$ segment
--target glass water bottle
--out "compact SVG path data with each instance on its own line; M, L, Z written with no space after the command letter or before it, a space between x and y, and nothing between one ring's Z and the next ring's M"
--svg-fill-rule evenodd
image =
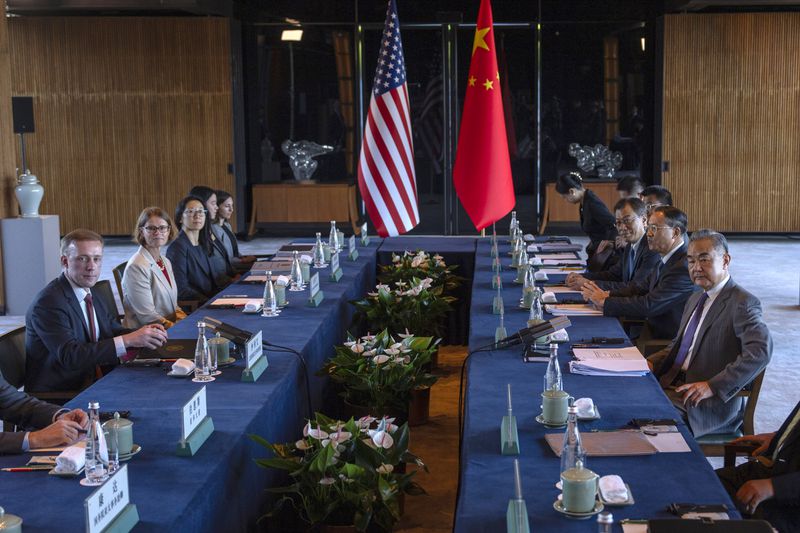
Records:
M262 310L262 317L273 317L278 316L279 312L277 303L277 298L272 279L272 272L267 270L263 297Z
M293 250L293 256L290 274L290 291L304 291L304 283L301 265L300 262L298 252Z
M330 231L328 245L332 254L339 250L340 244L338 231L336 227L336 222L332 220L330 223Z
M85 479L84 484L92 486L101 485L108 477L108 471L106 467L108 460L108 454L103 435L103 431L99 419L99 402L88 402L88 414L89 422L85 450Z
M558 345L554 343L550 343L550 355L544 379L544 391L559 391L563 390L562 376L558 359Z
M202 321L197 322L198 332L198 337L195 352L195 357L194 382L208 382L216 379L211 375L210 362L210 352L205 333L206 323Z
M317 231L315 245L313 251L313 260L314 268L317 269L325 268L327 264L325 260L324 245L321 239L321 233Z
M586 465L586 455L581 443L581 439L577 419L577 408L570 399L570 404L568 410L567 426L562 447L560 472L564 472L569 469L577 467L579 462L584 468Z

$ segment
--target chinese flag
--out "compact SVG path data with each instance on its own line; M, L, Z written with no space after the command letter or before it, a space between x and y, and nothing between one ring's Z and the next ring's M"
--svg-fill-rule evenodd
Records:
M481 0L472 50L472 54L454 169L454 186L461 202L476 228L480 231L500 219L513 209L515 201L503 107L501 85L496 53L490 0Z

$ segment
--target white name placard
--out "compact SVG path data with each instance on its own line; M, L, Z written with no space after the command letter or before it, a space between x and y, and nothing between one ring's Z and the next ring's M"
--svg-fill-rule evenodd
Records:
M86 517L86 532L91 533L98 533L110 525L113 521L126 507L130 502L128 484L127 465L123 465L118 471L88 497L84 501Z
M367 226L367 222L364 222L361 227L361 236L362 240L366 239L368 237Z
M189 402L182 407L182 433L181 438L184 442L197 427L207 416L206 389L205 384L190 400Z
M262 330L259 330L246 342L245 349L246 364L248 369L252 368L254 363L260 358L263 353Z
M331 256L330 262L331 268L331 272L334 273L338 270L340 269L339 257L339 253L338 252L336 253L332 253Z
M352 235L348 240L348 253L352 255L352 254L356 249L356 240L355 235Z
M320 289L319 280L319 274L318 272L311 276L309 284L310 290L310 298L312 298L318 293Z

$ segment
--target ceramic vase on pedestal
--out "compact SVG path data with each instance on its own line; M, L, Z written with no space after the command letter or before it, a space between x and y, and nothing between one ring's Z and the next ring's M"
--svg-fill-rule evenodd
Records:
M31 174L29 170L27 170L18 177L18 184L15 190L15 194L21 209L21 216L24 218L35 218L39 216L38 210L45 191L35 175Z

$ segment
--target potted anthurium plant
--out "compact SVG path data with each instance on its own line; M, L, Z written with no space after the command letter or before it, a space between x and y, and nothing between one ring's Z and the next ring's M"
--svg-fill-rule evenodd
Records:
M342 388L341 395L352 414L360 415L370 413L382 415L394 415L407 420L412 426L427 422L429 406L430 387L439 379L427 371L433 353L439 341L429 337L417 337L407 332L397 335L398 341L385 329L376 335L369 335L358 338L351 337L342 345L336 347L334 356L330 358L320 372L327 375Z
M421 460L408 451L409 431L407 423L397 427L391 418L378 419L370 417L345 422L332 419L318 413L313 421L309 421L304 428L302 438L293 443L273 444L258 436L251 437L272 452L273 456L255 460L260 467L286 471L289 476L289 485L267 489L280 496L265 516L273 516L289 503L300 518L310 526L320 526L320 530L341 531L345 525L353 530L362 531L378 529L390 532L401 516L399 496L424 494L424 490L413 480L417 469L405 472L405 464L414 464L428 471Z
M378 280L384 284L391 285L398 281L410 282L415 278L419 279L430 278L434 287L442 287L443 294L452 296L454 292L463 282L463 278L453 273L457 266L448 266L441 255L437 254L431 255L421 250L414 253L406 251L401 255L392 253L392 263L388 265L379 265Z
M363 299L352 302L356 309L356 319L366 322L365 330L378 331L386 329L392 334L397 334L411 330L415 335L441 337L444 324L448 314L452 309L453 297L444 295L442 286L434 286L432 278L412 278L411 281L396 281L393 288L384 284L377 284L375 292L369 292Z

